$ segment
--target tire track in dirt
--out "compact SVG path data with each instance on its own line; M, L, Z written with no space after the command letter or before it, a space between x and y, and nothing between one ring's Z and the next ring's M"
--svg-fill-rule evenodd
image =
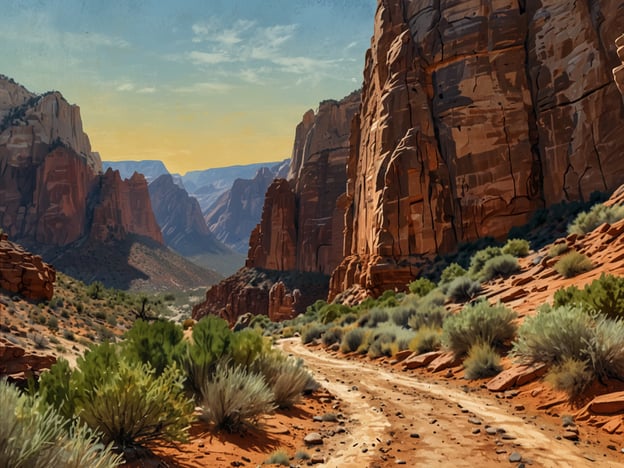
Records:
M461 467L518 466L509 462L510 453L515 452L522 454L522 461L533 467L624 467L622 463L592 455L592 447L577 446L569 441L555 439L556 431L543 427L537 419L514 415L497 400L469 393L442 383L424 382L413 375L396 373L368 363L336 358L322 350L306 348L297 338L280 342L285 351L303 359L308 367L323 386L342 401L344 411L352 420L349 434L340 440L336 437L326 441L326 449L329 453L325 467L340 467L391 466L402 460L408 466L446 466ZM486 434L486 425L506 430L493 435ZM593 463L587 457L598 460Z

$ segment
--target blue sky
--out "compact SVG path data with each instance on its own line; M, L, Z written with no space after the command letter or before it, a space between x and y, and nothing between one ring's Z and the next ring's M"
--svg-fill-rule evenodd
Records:
M280 160L290 155L295 126L305 111L324 99L339 99L361 86L365 51L369 47L376 5L376 0L188 0L181 1L116 0L1 0L0 34L3 50L0 59L0 72L13 78L35 92L57 89L71 102L80 105L84 124L93 146L107 160L142 159L161 159L176 172L251 162Z

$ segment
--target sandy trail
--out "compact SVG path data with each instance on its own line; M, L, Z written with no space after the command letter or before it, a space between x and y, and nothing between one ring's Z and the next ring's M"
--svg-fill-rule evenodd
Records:
M592 453L593 447L556 439L557 428L550 427L536 416L527 416L513 411L506 402L474 394L451 386L446 382L433 383L421 381L416 376L383 369L370 363L336 358L322 350L306 348L298 339L283 340L281 346L287 352L304 359L308 367L323 386L344 402L343 411L354 421L345 440L329 440L325 448L329 450L326 467L392 466L400 460L407 466L451 466L455 467L518 466L509 461L511 453L518 452L527 466L560 467L624 467L622 463ZM490 436L486 430L488 425L505 431Z

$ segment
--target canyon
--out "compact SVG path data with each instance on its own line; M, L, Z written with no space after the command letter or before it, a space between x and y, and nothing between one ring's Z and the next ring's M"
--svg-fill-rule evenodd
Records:
M379 0L371 46L367 53L361 97L354 96L348 112L331 111L341 120L323 119L323 102L318 113L308 112L297 128L288 179L275 181L268 189L261 222L252 233L246 267L279 271L318 272L330 276L328 301L348 291L361 298L391 289L404 289L436 255L452 252L462 243L488 237L503 239L512 227L527 223L536 211L557 203L588 200L593 192L610 192L624 182L624 135L619 129L624 118L624 104L613 77L622 82L622 38L616 40L624 29L624 19L618 2L497 2L486 5L474 0L436 5L414 0ZM208 290L206 304L198 306L195 316L233 309L242 285L233 281L216 304L208 305L214 298ZM323 156L337 147L340 157L334 160L346 174L334 172ZM266 308L246 304L258 313L267 313ZM304 283L297 292L306 297Z

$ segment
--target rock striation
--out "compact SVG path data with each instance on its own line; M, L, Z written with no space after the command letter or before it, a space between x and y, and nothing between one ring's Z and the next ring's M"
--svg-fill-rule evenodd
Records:
M261 221L251 234L247 264L248 267L307 272L316 272L329 275L342 260L344 213L336 204L345 189L347 160L349 156L349 139L352 120L360 105L360 92L355 92L340 101L322 101L317 112L307 111L296 130L291 163L287 179L279 179L273 182L267 191Z
M0 288L33 300L49 300L53 296L56 273L52 267L42 261L41 257L26 251L20 246L8 240L8 236L2 232L0 236Z
M249 240L250 234L261 218L266 191L278 173L281 165L274 165L260 168L252 179L239 178L234 181L231 189L222 194L212 206L206 211L205 218L211 232L222 242L238 252L246 254L249 246Z
M118 171L108 171L102 176L102 165L99 155L91 151L89 139L83 130L78 106L69 104L57 91L35 96L9 78L0 75L0 212L0 225L12 239L29 246L64 247L84 238L97 242L119 240L130 234L144 236L162 244L162 235L153 215L145 180L141 175L136 174L128 180L121 180Z
M331 278L330 298L356 284L375 294L389 288L402 287L419 272L423 258L454 250L458 243L486 236L504 237L512 226L525 223L536 209L563 201L588 199L593 191L611 191L624 181L624 135L620 130L624 106L610 71L619 63L614 42L624 28L624 20L617 2L517 1L486 3L475 0L434 4L417 0L379 0L370 50L366 54L361 108L353 129L345 199L346 220L345 257Z
M619 59L623 64L617 66L613 71L614 78L620 92L624 97L624 34L616 39L615 43L617 48L617 52Z
M290 167L286 177L274 180L266 191L260 222L251 232L246 268L207 291L205 302L193 308L193 318L198 319L207 313L225 317L232 325L240 315L249 312L285 319L305 311L306 307L318 299L326 297L328 276L342 259L344 220L343 204L336 205L345 188L351 121L359 106L360 92L355 92L340 101L329 100L321 102L316 113L311 110L305 113L296 130ZM266 281L249 280L259 275L268 275Z

